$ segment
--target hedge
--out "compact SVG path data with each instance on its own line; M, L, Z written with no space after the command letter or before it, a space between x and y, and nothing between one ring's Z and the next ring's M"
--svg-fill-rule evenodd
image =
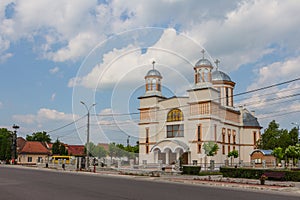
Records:
M284 172L284 176L283 180L286 181L291 181L300 182L300 171L282 170L281 168L280 170L274 169L263 169L243 168L235 168L221 167L220 170L224 177L241 178L255 179L259 179L263 173L264 174L266 172ZM276 179L269 177L268 176L268 180L276 180Z
M198 175L201 169L201 166L184 165L183 165L183 170L182 174L194 175Z

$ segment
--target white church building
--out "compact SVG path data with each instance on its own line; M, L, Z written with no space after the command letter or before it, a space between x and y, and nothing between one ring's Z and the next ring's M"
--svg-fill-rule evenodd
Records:
M194 83L193 87L187 90L187 95L182 97L175 96L170 98L164 97L162 93L162 81L163 77L159 71L153 67L145 76L145 94L139 98L140 102L139 143L139 158L140 164L145 163L154 163L171 164L180 160L185 164L195 163L200 164L204 164L206 155L202 146L208 142L213 142L218 145L219 149L216 155L211 158L217 163L223 163L227 158L228 153L234 150L238 150L239 156L238 161L246 162L250 162L250 154L255 148L256 142L260 136L260 131L261 127L253 113L244 108L235 108L233 94L235 84L228 75L218 69L218 61L216 61L216 70L209 60L204 57L204 49L203 52L203 57L197 62L192 70L194 70Z

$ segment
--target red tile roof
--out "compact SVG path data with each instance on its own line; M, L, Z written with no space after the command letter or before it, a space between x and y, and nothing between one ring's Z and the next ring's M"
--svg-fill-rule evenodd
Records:
M102 146L107 152L109 149L109 144L105 143L98 143L98 146Z
M26 140L22 137L18 137L17 140L17 151L19 152L24 146L26 142Z
M85 149L84 145L67 145L68 154L74 156L85 156L84 147Z
M48 154L49 156L50 152L41 142L35 141L26 141L26 142L22 149L20 149L19 154Z

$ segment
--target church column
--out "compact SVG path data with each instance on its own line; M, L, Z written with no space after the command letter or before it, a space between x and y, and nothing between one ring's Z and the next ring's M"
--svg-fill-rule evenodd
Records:
M171 150L166 150L166 154L165 152L166 158L166 164L169 164L169 159L170 155L169 157L170 151Z

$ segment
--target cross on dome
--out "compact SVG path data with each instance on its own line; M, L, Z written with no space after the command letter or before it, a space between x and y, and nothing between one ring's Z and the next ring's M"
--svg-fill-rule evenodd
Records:
M220 60L216 59L215 61L216 67L217 72L218 71Z
M204 59L205 50L203 48L201 51L202 55L203 53L202 58Z
M153 71L154 69L155 61L153 59L152 63L153 67Z

